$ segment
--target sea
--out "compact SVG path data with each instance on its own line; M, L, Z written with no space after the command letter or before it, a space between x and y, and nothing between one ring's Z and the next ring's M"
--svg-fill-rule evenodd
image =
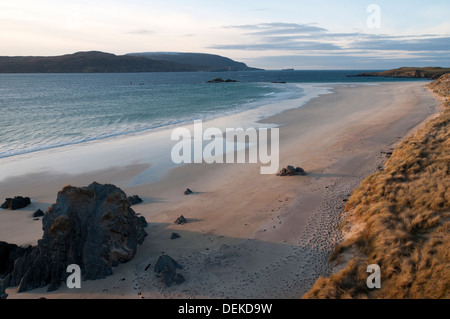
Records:
M363 72L373 72L377 70L327 71L306 71L284 70L276 71L189 72L177 73L129 73L85 74L0 74L0 159L101 140L190 123L199 119L208 120L259 108L279 101L300 99L308 95L311 84L322 85L340 83L373 83L415 80L371 77L350 77ZM224 83L207 83L217 78L228 79L238 82Z

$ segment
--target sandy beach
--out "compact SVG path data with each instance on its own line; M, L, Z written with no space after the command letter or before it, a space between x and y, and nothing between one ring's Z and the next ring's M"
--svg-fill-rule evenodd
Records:
M35 244L42 236L42 222L33 220L32 213L39 208L43 210L56 201L57 192L67 185L86 186L93 182L112 183L121 188L129 195L139 195L145 202L132 208L149 222L146 240L139 248L134 259L115 268L112 276L96 281L83 281L81 289L72 290L63 286L57 291L48 294L45 288L17 294L14 288L7 289L8 298L184 298L299 298L311 288L317 278L327 274L332 270L327 261L330 253L341 237L337 225L346 200L357 185L368 175L376 171L385 159L382 153L391 150L399 142L437 112L438 104L423 82L399 82L374 85L333 85L332 93L315 98L303 107L286 111L263 121L280 126L280 168L290 165L302 167L308 176L282 177L271 175L260 175L258 164L190 164L171 169L158 182L134 184L129 182L150 167L151 163L135 163L123 166L106 167L93 171L62 174L53 170L11 177L0 182L0 194L3 198L20 195L32 198L32 205L19 211L0 211L0 240L20 245ZM163 251L184 267L180 272L186 280L183 284L166 287L152 270ZM189 220L183 225L173 224L181 214ZM172 231L179 233L182 237L171 241ZM188 187L194 191L193 195L185 196L183 192Z

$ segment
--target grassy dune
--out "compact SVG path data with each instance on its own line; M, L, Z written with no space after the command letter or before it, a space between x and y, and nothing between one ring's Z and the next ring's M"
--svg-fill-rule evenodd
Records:
M306 299L315 298L406 298L410 299L423 298L450 298L450 106L448 102L450 95L450 74L446 74L428 86L435 92L444 97L445 110L436 118L430 121L421 129L400 144L386 163L384 171L377 172L364 180L360 187L355 190L346 205L344 220L341 225L345 238L335 249L330 259L339 270L329 277L320 277L311 290L302 297ZM381 289L368 289L366 282L368 277L367 268L369 264L378 264L381 268Z

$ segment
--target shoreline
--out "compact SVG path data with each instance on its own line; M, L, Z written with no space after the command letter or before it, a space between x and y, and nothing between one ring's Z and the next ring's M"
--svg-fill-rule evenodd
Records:
M170 141L170 132L175 129L181 127L192 129L192 122L183 122L145 130L115 135L109 137L62 145L0 158L0 182L10 177L17 177L29 174L33 174L37 171L64 174L69 171L73 175L83 174L88 171L94 172L104 169L105 166L113 168L139 164L146 164L158 168L158 173L154 170L142 178L151 178L151 182L156 181L161 176L160 172L174 168L178 165L168 165L169 157L162 159L162 154L169 154L171 149L167 145L167 141ZM271 101L250 102L259 104L259 106L233 111L229 114L223 113L204 120L205 126L223 128L230 127L273 127L277 125L270 123L270 119L284 112L302 107L314 99L327 94L332 94L332 87L339 86L348 87L387 84L382 82L348 82L328 83L294 83L290 84L304 89L306 94L300 98L286 97ZM99 158L105 163L97 166L93 165ZM151 145L151 149L141 149L142 145ZM141 147L139 151L135 151L134 147ZM156 154L152 154L154 149L159 150ZM389 83L400 83L395 81ZM52 165L48 165L50 161Z
M386 162L383 170L368 176L364 180L353 192L346 204L339 226L342 230L343 238L333 250L329 260L334 269L331 273L318 279L313 286L302 298L307 299L438 299L448 298L450 281L448 269L449 255L448 211L449 207L447 198L449 194L448 167L444 159L449 157L448 139L449 107L448 99L449 91L449 74L446 74L426 87L438 103L438 111L419 124L397 145ZM357 280L367 271L367 265L377 265L380 270L382 282L378 289L371 289L362 281Z
M303 167L309 174L305 177L280 177L259 175L259 165L244 164L234 165L187 164L170 170L157 183L120 187L129 195L138 194L146 201L132 208L149 222L148 236L133 260L114 269L114 274L104 280L92 282L86 281L80 291L72 291L63 287L53 293L47 293L42 289L16 295L13 288L7 290L10 298L37 298L43 295L48 298L190 298L195 297L218 298L300 298L312 285L317 277L330 272L327 257L341 236L336 228L343 205L343 201L366 176L375 171L383 160L379 152L387 150L436 111L436 104L422 83L390 83L373 86L335 86L332 94L320 96L299 108L282 112L261 122L280 125L280 169L289 164ZM186 283L166 289L152 273L142 270L148 263L154 263L163 250L185 267L180 271L187 279ZM80 186L86 186L94 180L101 183L123 179L147 169L141 162L113 173L107 170L97 176L91 173L72 179ZM52 204L50 197L56 198L55 188L62 188L54 182L44 182L36 177L25 181L32 192L38 185L44 199ZM32 207L17 212L6 212L9 218L19 218L28 223L28 240L38 236L38 222L31 222L30 213L38 203L33 203ZM181 226L172 223L182 213L190 222ZM177 231L183 237L173 242L169 239L171 231ZM183 196L183 190L188 187L198 193L193 196ZM22 190L21 182L10 180L10 187ZM7 229L1 228L1 241L8 237ZM0 218L2 226L5 215L1 211Z
M64 175L68 172L72 175L84 174L89 171L95 172L104 169L105 166L113 168L139 164L145 164L153 167L152 171L138 178L138 183L156 182L163 173L180 165L171 164L170 154L171 148L175 143L171 143L170 136L172 131L177 128L184 127L192 130L192 121L167 125L162 127L124 134L117 135L102 139L95 139L78 143L70 143L66 145L0 158L0 182L10 177L21 176L38 172L47 172ZM260 123L260 119L266 119L286 109L299 108L318 96L329 93L328 88L320 87L315 84L291 84L307 91L299 98L293 98L294 91L285 92L276 100L263 100L256 102L256 107L244 107L240 110L223 113L204 119L204 127L219 127L224 129L228 127L264 127L268 126Z

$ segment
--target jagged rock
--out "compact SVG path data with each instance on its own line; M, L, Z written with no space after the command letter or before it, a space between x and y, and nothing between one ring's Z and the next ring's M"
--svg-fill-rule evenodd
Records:
M181 274L176 273L177 269L182 269L184 268L168 255L163 255L159 257L159 258L154 268L155 272L162 277L162 280L168 288L174 283L178 284L182 283L185 279Z
M144 202L143 201L138 195L128 196L128 201L129 201L131 206Z
M308 174L300 167L295 168L292 166L287 166L287 167L282 169L277 175L278 176L294 176L301 175L303 176Z
M7 299L8 295L8 293L7 295L4 287L0 285L0 300L5 299Z
M25 247L20 247L14 244L10 244L5 242L0 242L0 299L7 299L8 295L5 290L6 287L1 279L6 275L10 273L14 268L15 261L27 253L31 251L32 247L31 246Z
M33 212L33 217L41 217L45 215L43 211L40 209L38 209L34 214Z
M142 244L146 235L144 228L147 224L143 217L137 217L135 213L131 208L125 193L114 185L103 185L95 183L83 188L68 186L59 192L56 204L52 205L43 218L43 238L39 240L37 245L24 255L15 261L14 268L5 278L3 283L4 287L13 287L18 286L18 293L47 286L49 291L56 290L69 274L66 271L68 265L73 264L80 266L83 279L88 280L100 279L112 274L112 267L132 259L136 252L138 244Z
M11 198L6 198L5 202L2 204L1 208L4 209L15 210L20 209L26 207L31 204L31 201L29 197L15 196L17 197Z
M180 217L179 216L175 222L176 224L181 225L187 223L187 219L182 215Z
M185 192L183 193L186 195L194 194L193 193L193 191L188 188L187 188Z
M177 233L172 233L171 238L171 240L177 239L182 237Z
M10 268L7 266L9 263L9 258L10 252L14 249L18 247L17 245L11 244L1 241L0 244L0 276L6 272L6 268Z
M25 247L20 247L14 244L10 244L2 241L0 241L0 279L3 275L8 274L13 270L14 266L14 262L19 258L31 251L32 247L31 246Z

